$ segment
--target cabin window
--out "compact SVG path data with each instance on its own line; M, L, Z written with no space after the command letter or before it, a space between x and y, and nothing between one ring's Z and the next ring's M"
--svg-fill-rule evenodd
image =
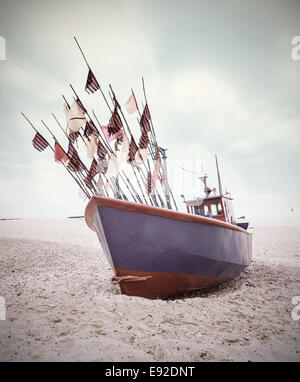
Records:
M221 202L217 203L217 212L219 216L222 215L223 215L223 211Z
M208 206L206 205L204 205L204 216L207 216L209 212Z
M223 215L223 213L222 206L220 202L216 203L212 203L211 205L211 208L212 216L218 216Z
M194 206L194 211L195 215L203 215L203 210L202 212L201 206Z
M217 205L214 203L213 202L210 206L211 208L212 216L216 216L217 214Z

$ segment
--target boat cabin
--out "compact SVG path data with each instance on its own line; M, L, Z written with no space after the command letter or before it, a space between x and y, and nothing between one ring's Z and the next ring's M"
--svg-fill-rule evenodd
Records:
M194 200L184 201L187 208L187 212L196 215L213 218L219 220L227 222L232 224L236 224L236 220L233 209L232 198L225 196L209 196L205 198L197 198Z

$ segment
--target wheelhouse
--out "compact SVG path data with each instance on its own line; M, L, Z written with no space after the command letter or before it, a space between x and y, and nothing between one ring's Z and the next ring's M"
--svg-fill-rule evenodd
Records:
M232 198L225 196L213 196L205 198L198 198L194 200L185 201L185 203L187 208L187 212L196 215L212 218L223 221L233 224L236 224L236 220L233 209Z

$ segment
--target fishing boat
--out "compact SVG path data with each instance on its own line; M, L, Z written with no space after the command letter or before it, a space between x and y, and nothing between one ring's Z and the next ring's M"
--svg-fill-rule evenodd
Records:
M209 196L209 189L206 185L206 197L185 202L187 209L186 213L119 200L97 196L92 197L85 210L85 220L90 229L96 232L106 257L114 273L112 283L119 284L122 293L134 296L139 296L152 299L157 298L165 298L187 292L211 287L225 281L231 280L237 277L250 262L252 253L252 233L240 227L236 224L231 197L220 195Z
M100 122L94 110L92 117L85 102L70 84L74 97L71 105L63 94L67 126L63 127L56 116L52 114L61 131L63 143L59 143L57 137L47 124L41 121L54 140L54 146L50 143L25 114L21 113L35 131L35 135L32 141L33 147L40 152L50 148L54 154L55 161L63 166L79 187L80 197L89 199L85 211L85 219L89 228L96 232L105 255L114 273L111 282L119 285L123 294L151 298L165 298L186 292L207 288L225 281L235 279L251 261L252 237L245 222L238 222L233 211L232 199L227 192L223 193L217 158L216 162L219 188L218 193L207 186L207 175L199 177L204 185L205 195L194 200L184 200L186 212L179 211L176 201L168 180L166 149L159 146L152 120L145 89L144 79L142 78L144 100L141 113L133 89L125 106L127 117L132 114L140 129L140 139L136 140L127 119L110 84L107 98L76 39L74 38L88 68L85 89L89 97L97 92L101 94L110 113L108 122ZM79 151L80 147L87 152L87 159L83 158Z

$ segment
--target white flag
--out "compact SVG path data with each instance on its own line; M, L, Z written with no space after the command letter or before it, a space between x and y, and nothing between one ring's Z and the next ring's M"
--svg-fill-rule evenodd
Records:
M135 99L133 95L134 94L132 94L127 101L125 105L126 109L128 114L132 114L136 112L137 111L137 107Z
M67 112L67 126L69 130L69 134L76 132L78 132L83 125L86 124L87 121L82 110L76 101L75 100L71 107Z
M123 140L122 145L120 151L118 151L118 158L120 165L124 162L127 162L129 150L129 145L130 143L126 133L124 132L123 136Z
M106 177L109 178L118 174L119 168L120 167L119 164L117 157L113 154L112 154L109 159L108 166L106 174Z

